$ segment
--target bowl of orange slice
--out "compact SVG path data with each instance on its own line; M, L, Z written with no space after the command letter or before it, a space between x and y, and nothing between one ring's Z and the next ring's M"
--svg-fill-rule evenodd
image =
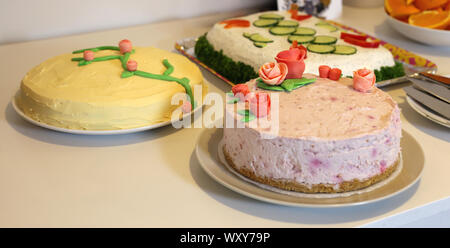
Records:
M429 45L440 46L450 46L450 0L385 0L385 10L388 16L387 20L393 28L405 36L416 41Z

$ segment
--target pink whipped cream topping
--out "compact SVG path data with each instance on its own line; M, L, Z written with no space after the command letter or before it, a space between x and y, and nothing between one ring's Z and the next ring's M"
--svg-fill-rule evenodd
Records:
M352 79L342 79L338 82L327 79L319 78L315 83L293 91L289 93L280 93L279 100L280 104L279 115L279 132L276 138L270 139L264 139L261 135L265 129L253 128L224 128L224 135L225 148L236 166L245 168L254 172L257 176L283 180L293 180L304 185L329 184L338 187L341 182L355 179L364 180L382 173L398 159L400 148L401 129L400 116L400 111L397 105L389 95L376 88L366 94L352 89ZM227 105L227 117L237 118L231 105ZM255 82L251 81L247 83L252 91L262 91L255 87ZM314 77L305 73L304 77Z

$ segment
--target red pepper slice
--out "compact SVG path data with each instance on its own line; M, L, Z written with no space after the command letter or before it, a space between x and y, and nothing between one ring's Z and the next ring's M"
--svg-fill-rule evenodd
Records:
M226 20L219 23L222 24L226 24L224 28L227 29L235 27L248 27L250 26L250 22L248 20L238 19L232 19L230 20Z
M347 37L343 39L345 42L355 45L367 48L378 48L380 44L380 42L379 41L371 42L364 41L349 37Z
M292 16L291 18L296 20L298 21L302 21L308 19L312 17L311 15L294 15L296 16Z
M347 33L342 32L340 38L342 39L349 38L353 38L359 40L366 41L367 37L367 36L353 34Z

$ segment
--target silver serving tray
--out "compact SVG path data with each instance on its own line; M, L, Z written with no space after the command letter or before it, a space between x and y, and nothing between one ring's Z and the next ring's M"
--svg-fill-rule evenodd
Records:
M233 83L197 59L195 55L194 48L198 37L190 37L178 41L175 43L175 47L177 51L178 51L190 59L203 67L209 71L229 84L234 85ZM388 80L381 81L376 83L377 88L408 82L408 77L416 77L419 72L423 72L434 73L437 71L437 67L422 67L414 65L409 64L399 60L395 59L396 62L400 62L403 65L406 75L404 76Z

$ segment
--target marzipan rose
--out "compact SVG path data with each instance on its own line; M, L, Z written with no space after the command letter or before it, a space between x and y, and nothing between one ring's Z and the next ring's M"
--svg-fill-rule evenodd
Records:
M269 63L265 63L259 70L259 74L260 78L264 81L264 83L271 85L280 85L284 80L285 79L288 72L288 68L286 64L282 63L271 62Z
M305 70L305 66L304 59L306 59L307 55L307 51L305 47L294 42L290 49L288 50L282 51L278 53L275 59L278 63L284 63L287 65L288 69L288 73L286 77L286 79L302 78L303 73Z
M374 86L376 79L376 77L373 71L369 70L370 69L363 68L353 72L353 88L358 91L363 92L367 92Z
M234 95L235 96L239 97L241 101L243 101L245 100L245 96L251 92L246 84L237 84L232 87L232 91Z
M267 116L270 112L271 104L270 97L268 93L263 93L255 92L257 93L252 94L249 101L249 106L251 113L253 113L257 118Z

